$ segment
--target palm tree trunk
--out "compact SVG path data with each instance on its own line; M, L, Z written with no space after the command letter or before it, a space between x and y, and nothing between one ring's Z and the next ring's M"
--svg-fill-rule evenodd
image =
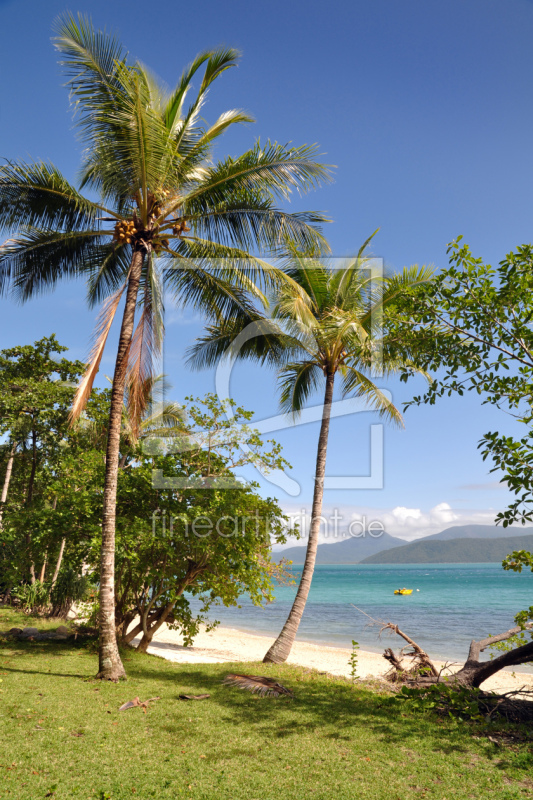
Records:
M48 557L48 552L46 549L45 553L44 558L39 577L39 581L41 584L44 583L46 572L47 563Z
M143 251L136 249L133 253L128 282L128 286L120 334L112 388L106 454L106 468L104 489L100 575L100 634L98 678L116 681L126 676L117 645L115 622L115 537L116 503L122 411L129 348L133 334L135 311L143 264Z
M50 590L50 594L51 594L55 586L57 580L61 565L63 557L66 541L66 537L63 537L61 542L60 549L52 579Z
M33 501L33 494L37 463L37 433L35 427L35 418L32 414L32 429L31 433L32 443L32 462L28 486L27 490L26 505L29 509ZM35 567L31 550L32 538L31 533L26 531L25 539L28 552L30 577L32 586L36 582Z
M6 471L0 499L0 531L2 528L2 523L4 507L7 500L8 492L11 478L15 455L17 447L17 443L15 441L12 446L6 468Z
M288 657L295 639L305 607L311 585L315 564L322 508L327 449L335 373L327 373L326 378L326 387L322 419L318 445L315 476L315 482L310 530L306 556L301 578L293 605L281 632L264 657L263 661L267 663L283 663Z

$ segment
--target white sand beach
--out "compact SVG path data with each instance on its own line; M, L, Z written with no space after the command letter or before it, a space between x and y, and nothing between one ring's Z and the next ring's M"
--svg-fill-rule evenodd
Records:
M212 663L261 661L273 640L266 636L252 634L226 627L219 627L208 633L203 627L196 638L192 647L184 647L179 632L170 630L164 625L156 635L147 652L178 663ZM351 649L326 646L300 641L296 641L287 662L338 676L350 676L349 658L351 654ZM484 683L482 688L494 691L510 691L526 686L533 690L533 674L502 671ZM363 650L358 650L358 675L362 678L381 678L391 667L381 654ZM392 646L395 651L400 647L393 639L387 638L384 647ZM435 666L439 669L444 666L444 662L435 660ZM462 664L454 663L452 671L458 670Z

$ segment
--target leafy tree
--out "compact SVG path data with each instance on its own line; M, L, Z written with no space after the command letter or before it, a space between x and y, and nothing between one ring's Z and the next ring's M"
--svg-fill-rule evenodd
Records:
M57 508L57 496L48 495L43 475L50 465L61 459L68 427L68 415L74 393L74 385L83 371L84 364L56 357L66 350L53 335L29 345L0 350L0 433L7 437L2 509L2 531L6 546L11 536L16 537L14 545L17 555L4 573L5 591L16 577L18 581L36 581L36 562L41 562L40 575L44 574L47 558L41 551L42 515L48 513L47 506ZM13 556L15 552L8 546L8 552Z
M0 228L17 231L0 250L0 291L11 285L19 299L26 300L65 277L87 275L90 302L105 301L90 362L74 404L73 415L81 413L98 369L111 325L123 299L124 304L112 387L106 458L100 577L100 677L115 680L125 676L116 643L114 621L114 546L121 418L125 386L130 385L130 401L137 414L142 413L143 387L163 338L162 297L164 282L178 303L191 303L213 318L232 318L248 305L247 292L262 296L254 281L262 277L268 283L280 277L250 252L276 246L282 234L288 233L304 246L322 246L323 241L315 226L324 219L318 214L281 212L276 203L293 189L306 191L327 177L327 170L316 162L314 148L259 144L239 157L211 162L213 142L233 124L252 121L243 111L229 110L208 127L201 122L200 113L210 87L223 72L237 64L238 52L227 47L202 53L187 67L174 90L168 92L140 62L132 63L116 38L93 28L88 18L67 15L58 21L55 43L62 57L82 139L86 146L79 190L70 184L53 164L10 162L0 169ZM203 72L199 90L191 103L187 99L193 78ZM85 189L100 193L99 203L81 193Z
M497 515L496 522L504 526L533 519L532 493L533 489L533 424L533 247L525 244L507 255L496 268L474 257L460 237L449 245L450 266L436 275L433 282L422 287L415 296L406 299L393 324L393 335L399 347L410 353L415 352L418 363L437 377L430 383L425 394L415 397L410 404L434 403L442 396L475 391L482 399L482 404L491 404L509 413L525 426L527 432L519 439L494 432L487 432L478 444L484 459L490 458L494 465L491 471L504 471L501 480L516 497L509 508ZM533 641L503 655L481 671L476 664L479 647L472 653L470 674L484 675L507 666L533 661ZM503 563L504 568L519 571L525 566L532 566L532 554L520 550L508 556ZM517 625L523 630L533 614L529 608L516 616ZM499 641L517 643L515 630L497 636ZM401 378L407 380L407 372Z
M255 490L258 485L237 480L233 470L254 464L264 471L283 468L287 463L280 454L280 446L274 442L266 442L247 424L252 415L232 402L233 421L226 418L230 401L222 403L212 394L201 400L189 397L182 416L181 433L170 447L166 438L150 441L151 456L142 448L138 449L128 467L120 471L118 486L116 606L115 619L119 636L127 643L142 633L138 649L146 651L154 635L164 623L181 630L187 642L191 642L212 603L236 604L240 595L247 593L257 605L271 598L272 577L283 577L284 569L270 561L271 542L284 543L287 521L275 500L261 498ZM190 595L202 597L202 611L195 616L190 607ZM159 470L158 484L165 483L164 489L153 488L152 469Z
M383 313L397 301L406 287L413 287L429 279L431 270L414 268L404 270L403 274L382 281L368 274L363 254L370 238L360 250L357 258L336 269L323 261L300 255L295 247L291 247L286 272L291 280L279 288L269 319L257 312L210 327L206 335L192 348L191 363L198 367L211 365L233 349L240 358L250 358L280 367L278 375L282 410L298 415L311 394L323 387L324 401L317 453L311 521L306 556L296 597L284 627L264 658L266 662L282 663L288 657L298 629L310 589L315 564L321 515L330 418L336 378L340 379L342 395L360 398L382 416L397 424L402 422L399 412L370 376L380 354L379 365L385 375L403 369L416 370L410 359L399 360L387 337Z

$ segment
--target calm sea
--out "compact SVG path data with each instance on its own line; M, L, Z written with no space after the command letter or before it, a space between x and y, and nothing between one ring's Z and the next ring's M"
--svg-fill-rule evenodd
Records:
M395 623L437 659L465 660L471 640L504 631L513 626L513 617L520 610L533 605L533 575L530 571L519 574L504 571L499 564L454 564L418 565L341 565L316 567L309 599L298 633L298 640L351 648L351 639L357 640L363 649L382 652L384 646L399 647L399 638L378 637L378 627L368 627L369 619L350 604L355 605L373 618ZM224 625L252 633L276 635L282 627L295 595L295 587L280 587L275 589L276 601L263 608L257 608L246 598L242 599L240 608L214 607L210 615ZM411 596L394 596L394 589L406 586L414 590ZM302 567L293 567L294 577L299 577Z

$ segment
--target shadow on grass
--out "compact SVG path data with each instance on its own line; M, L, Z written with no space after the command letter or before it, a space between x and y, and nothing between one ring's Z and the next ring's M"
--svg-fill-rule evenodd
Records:
M180 694L210 694L209 703L216 703L221 709L223 722L246 729L251 727L264 736L288 743L292 737L320 729L322 737L340 741L351 741L353 726L363 727L394 746L407 746L410 740L431 739L433 749L444 753L467 752L471 744L467 733L463 743L456 729L438 724L436 720L407 712L394 697L374 692L367 688L290 665L268 665L261 663L229 663L209 665L208 671L203 664L193 665L173 664L172 673L152 669L148 661L141 663L133 659L127 670L131 678L149 678L159 681L169 681L176 686L173 698L177 699ZM223 678L231 672L271 676L294 691L294 698L280 697L258 697L237 688L223 685ZM180 722L173 726L167 724L167 729L184 734Z
M93 676L90 668L85 672L63 670L57 671L42 666L33 668L18 663L16 659L39 658L48 663L57 659L72 657L72 655L93 654L88 650L86 641L74 642L61 642L49 640L31 642L14 640L0 640L0 658L7 662L2 664L2 672L50 676L61 678L78 678L84 680Z
M384 741L392 747L401 747L409 760L410 747L416 752L422 739L431 750L445 754L466 753L472 750L471 736L474 731L470 726L458 727L456 723L439 721L435 718L411 711L408 705L383 692L293 665L269 665L261 663L183 664L148 655L142 655L127 647L122 653L129 680L138 684L133 691L160 694L168 700L177 701L180 694L211 694L208 701L179 701L195 710L194 714L204 714L199 709L207 704L210 712L226 726L252 730L264 737L286 745L295 737L319 731L323 738L341 743L351 741L355 727L369 732L369 737ZM7 672L86 680L94 677L97 670L96 642L0 642L0 653L3 657L2 671ZM224 677L231 672L264 675L275 679L294 691L294 698L257 697L247 692L223 684ZM165 730L184 738L196 735L184 726L177 714L175 719L166 719L160 723ZM499 769L507 769L512 763L505 752L495 749L494 760ZM82 669L66 657L87 655ZM522 755L530 770L533 760L531 754ZM35 664L28 665L26 658L36 657Z

